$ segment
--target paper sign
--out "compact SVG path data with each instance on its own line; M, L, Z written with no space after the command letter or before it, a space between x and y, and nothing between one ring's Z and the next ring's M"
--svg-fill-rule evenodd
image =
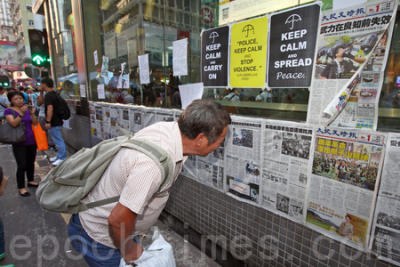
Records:
M86 99L86 90L85 85L81 85L79 86L80 88L80 95L81 97L85 97Z
M94 53L94 63L96 67L98 64L98 58L97 51L98 50L94 51L93 55Z
M266 63L267 51L268 19L267 17L262 17L260 18L246 21L234 24L231 30L231 41L230 64L230 87L240 87L261 88L265 87Z
M98 99L105 99L104 84L99 84L98 86L97 84Z
M139 71L140 83L142 84L146 84L150 83L149 66L148 54L144 54L146 55L142 55L138 56L139 66Z
M63 127L68 129L72 129L70 126L70 119L66 120L63 120L63 126L62 124Z
M202 81L205 87L228 87L228 74L229 32L229 26L223 26L225 27L216 28L205 31L202 34L202 42L201 73Z
M173 76L188 75L187 60L187 53L188 49L187 48L188 44L188 40L189 39L186 38L173 42Z
M201 99L202 98L204 86L203 83L194 83L196 84L180 85L178 86L179 88L181 99L182 105L182 109L184 109L191 103L195 100L197 99Z
M68 59L68 55L64 55L64 66L68 66L69 64Z
M121 73L118 79L117 89L118 87L118 89L122 89L123 80L123 76L124 70L126 63L122 63L121 66Z
M109 62L109 58L105 56L103 56L102 63L101 75L103 78L107 78L108 80L108 70Z
M124 88L129 88L129 84L130 72L124 82L123 87Z
M268 86L272 88L304 88L310 86L313 71L316 40L318 33L318 24L320 12L320 4L315 4L272 15L270 23L271 23L269 43L269 57L268 82Z

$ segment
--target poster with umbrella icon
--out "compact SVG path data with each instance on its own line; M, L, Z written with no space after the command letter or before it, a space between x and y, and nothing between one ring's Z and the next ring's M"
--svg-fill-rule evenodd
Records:
M319 25L318 24L320 13L320 4L318 3L299 8L291 9L287 11L275 14L271 16L271 23L269 45L269 55L268 86L272 88L302 88L309 87L311 83L315 55L317 34Z
M230 68L230 87L259 88L265 88L266 68L267 47L268 25L268 18L267 16L245 21L232 25L231 34Z
M215 28L207 30L202 33L202 46L201 65L202 81L205 87L228 87L228 66L229 44L229 26L222 26L224 27Z

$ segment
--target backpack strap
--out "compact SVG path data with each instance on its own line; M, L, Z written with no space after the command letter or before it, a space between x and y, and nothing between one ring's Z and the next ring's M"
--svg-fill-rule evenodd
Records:
M120 146L126 148L134 149L143 153L153 159L155 163L160 167L162 180L158 192L162 191L173 177L173 173L174 165L171 157L168 152L146 139L133 137ZM115 197L109 198L85 204L87 210L88 209L109 204L119 201L120 195Z

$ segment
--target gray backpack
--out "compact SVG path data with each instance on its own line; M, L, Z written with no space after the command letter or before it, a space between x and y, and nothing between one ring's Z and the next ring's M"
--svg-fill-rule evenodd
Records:
M72 156L66 159L60 164L49 172L40 184L36 192L36 197L42 209L46 211L74 214L91 208L119 201L120 195L110 198L86 204L81 202L98 182L107 168L109 164L116 154L122 148L128 148L137 150L152 158L159 167L162 174L162 181L158 192L163 190L173 176L173 171L174 167L173 162L168 152L145 139L128 136L122 136L106 140L89 149L83 148Z

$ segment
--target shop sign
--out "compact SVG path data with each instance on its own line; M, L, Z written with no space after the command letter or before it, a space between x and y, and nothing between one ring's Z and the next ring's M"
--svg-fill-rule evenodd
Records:
M228 86L228 69L229 35L229 26L223 26L223 27L211 29L203 32L202 37L202 55L201 59L202 81L205 87L224 87Z
M230 71L230 87L240 87L261 88L265 87L266 66L267 46L268 24L268 17L262 17L260 18L246 21L239 23L233 25L231 31Z
M277 14L271 16L271 22L269 48L268 86L272 88L277 88L282 87L289 88L298 87L302 88L311 86L311 82L317 37L320 12L320 4L314 4L312 5L295 9Z

